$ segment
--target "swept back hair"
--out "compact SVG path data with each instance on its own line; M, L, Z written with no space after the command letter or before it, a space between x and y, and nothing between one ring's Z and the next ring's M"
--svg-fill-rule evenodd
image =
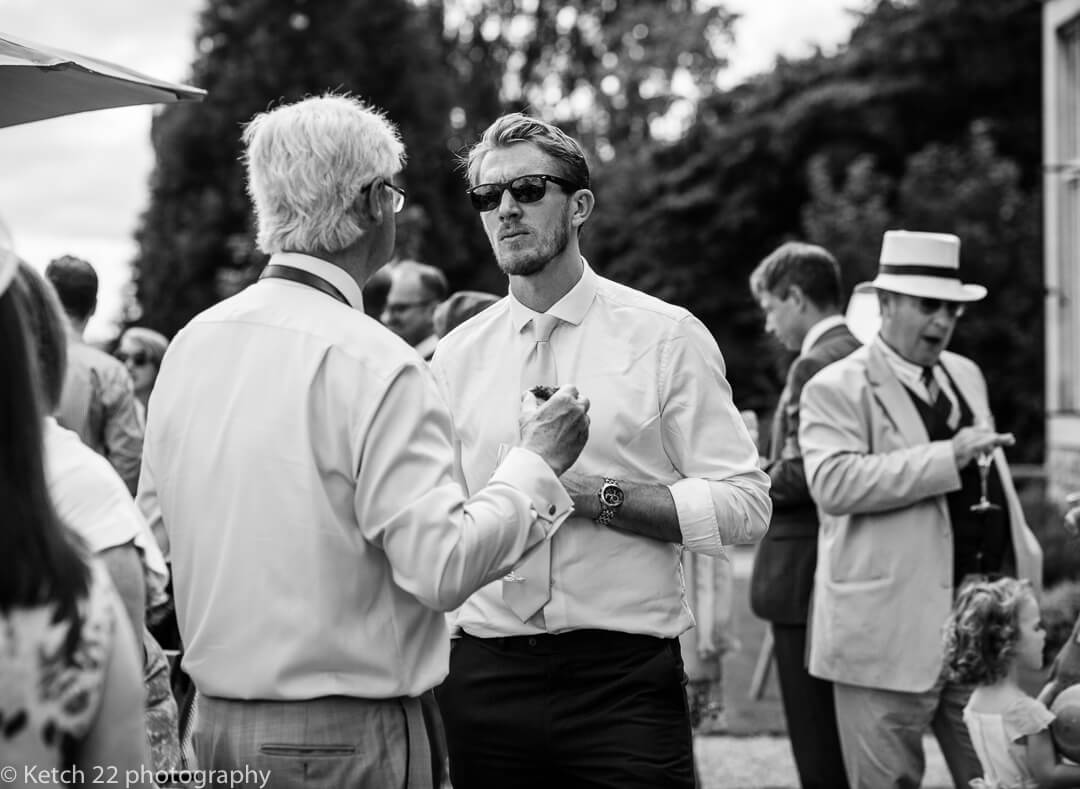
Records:
M520 113L511 113L498 118L486 129L481 138L468 152L463 161L470 186L476 186L483 157L492 150L521 142L532 143L555 160L562 171L559 175L573 183L580 189L590 189L590 171L584 152L579 143L556 126Z
M255 116L244 128L243 139L246 145L247 190L253 202L257 220L257 248L269 254L284 251L337 253L359 240L364 231L356 217L355 202L376 178L392 178L404 165L405 151L397 129L383 112L351 96L327 94L280 106Z
M750 275L750 289L756 299L768 293L780 298L786 298L792 286L797 286L818 309L839 308L842 304L842 291L840 267L833 255L823 247L806 243L791 241L783 244L762 260Z
M0 388L0 497L5 511L0 521L0 612L6 613L15 608L56 604L55 620L71 623L66 646L69 655L74 651L81 628L78 604L89 588L89 569L77 538L63 525L55 511L46 483L38 376L29 333L25 290L13 285L0 293L0 366L5 383ZM0 249L0 271L19 265L12 252Z
M17 291L19 300L24 304L30 341L39 374L41 404L46 414L52 414L59 408L67 367L67 350L66 321L61 304L53 286L36 270L21 260L12 287Z
M1006 676L1013 661L1019 636L1018 612L1022 600L1035 597L1029 581L1005 577L992 581L985 580L972 582L961 588L944 629L946 667L952 679L966 684L991 685Z

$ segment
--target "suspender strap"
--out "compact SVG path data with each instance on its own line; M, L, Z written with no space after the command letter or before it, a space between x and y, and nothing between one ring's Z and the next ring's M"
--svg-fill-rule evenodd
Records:
M305 270L278 264L269 264L258 279L273 278L284 279L304 285L320 291L350 307L349 302L340 290L328 281Z

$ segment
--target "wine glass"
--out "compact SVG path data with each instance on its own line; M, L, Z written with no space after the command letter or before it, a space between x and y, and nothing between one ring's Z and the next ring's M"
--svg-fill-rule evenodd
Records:
M999 505L990 502L987 495L988 477L993 464L993 450L989 450L979 454L976 458L980 479L980 500L969 508L974 512L986 512L1002 509ZM994 424L991 416L985 415L976 422L974 426L994 430Z

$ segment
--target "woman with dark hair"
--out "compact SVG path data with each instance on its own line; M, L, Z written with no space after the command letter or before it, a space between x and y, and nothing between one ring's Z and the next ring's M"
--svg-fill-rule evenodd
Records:
M65 376L65 322L59 299L50 282L28 265L20 262L12 290L24 313L29 316L30 339L38 365L41 404L44 412L44 464L47 486L55 509L66 526L73 530L84 542L89 552L103 563L123 603L136 634L142 634L144 681L147 693L146 726L155 771L173 771L181 769L178 712L169 681L169 665L162 648L146 628L148 612L167 603L168 568L144 518L111 463L82 442L77 434L60 426L53 415L58 409Z
M5 511L0 523L0 721L0 763L16 768L15 786L24 784L23 767L51 771L47 783L89 783L108 780L114 774L131 778L136 786L151 782L142 771L148 762L142 716L142 687L137 644L125 613L103 567L87 560L85 549L57 517L45 481L39 389L41 384L28 335L28 319L11 289L19 261L10 251L0 250L0 368L5 383L0 388L0 497Z

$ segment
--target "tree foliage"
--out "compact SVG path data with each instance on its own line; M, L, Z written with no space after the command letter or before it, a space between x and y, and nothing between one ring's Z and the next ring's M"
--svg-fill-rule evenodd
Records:
M719 4L691 0L481 0L447 0L451 20L460 19L451 32L459 50L497 75L501 109L529 109L548 120L558 123L606 161L617 149L653 140L655 124L664 118L689 117L696 100L716 93L717 76L726 63L723 52L732 39L731 27L734 17Z
M997 300L964 324L956 341L985 367L1001 418L1028 430L1030 454L1041 448L1041 375L1038 370L1041 287L1038 243L1040 4L1035 0L940 0L906 3L879 1L861 13L848 45L835 55L779 62L771 72L703 101L687 134L673 144L648 146L603 168L598 179L598 214L585 246L592 262L613 276L687 306L707 322L725 354L739 405L764 410L774 403L782 382L775 345L763 337L760 316L747 291L748 272L775 246L793 237L824 242L840 259L848 286L874 275L882 232L889 227L930 230L951 227L962 237L968 275L1013 300L1005 311ZM1020 298L997 277L1011 266L1021 266L1026 295ZM995 199L1022 205L1006 226L987 212ZM1021 354L1006 363L994 349L1003 336L1023 329L1027 342L1014 335L1007 346ZM993 266L980 264L988 247L994 247ZM1016 322L1011 328L997 325L1003 315ZM979 216L967 198L978 194Z
M202 105L170 105L157 119L152 136L158 160L151 184L151 201L138 234L139 253L135 263L137 297L147 323L171 334L196 312L251 281L265 258L254 250L250 207L244 192L240 136L242 124L271 106L331 90L350 92L386 110L399 127L411 158L404 177L410 203L399 223L399 250L440 264L452 274L470 266L484 242L474 232L448 141L452 135L451 114L459 89L446 68L441 11L404 0L306 0L292 4L269 0L211 0L201 18L193 81L209 91Z
M400 235L403 252L443 266L454 287L504 288L474 213L468 208L453 158L501 112L522 109L555 121L583 140L592 158L598 207L582 239L592 265L621 281L692 309L714 332L724 353L739 406L767 410L776 400L784 366L748 293L747 276L762 256L789 238L807 238L825 244L841 260L848 286L873 275L882 232L890 227L958 232L966 277L989 286L992 297L965 317L955 343L984 366L1002 427L1025 432L1024 456L1036 457L1041 435L1041 273L1038 228L1040 169L1040 3L1036 0L873 0L859 10L850 41L835 54L779 61L771 71L727 91L716 88L735 17L719 3L702 0L292 0L207 0L192 81L210 91L205 105L169 107L154 126L157 162L136 265L138 297L148 323L171 333L203 307L248 282L262 261L251 246L251 221L238 158L240 125L260 109L331 88L349 90L383 106L400 125L411 156L404 178L411 197Z

